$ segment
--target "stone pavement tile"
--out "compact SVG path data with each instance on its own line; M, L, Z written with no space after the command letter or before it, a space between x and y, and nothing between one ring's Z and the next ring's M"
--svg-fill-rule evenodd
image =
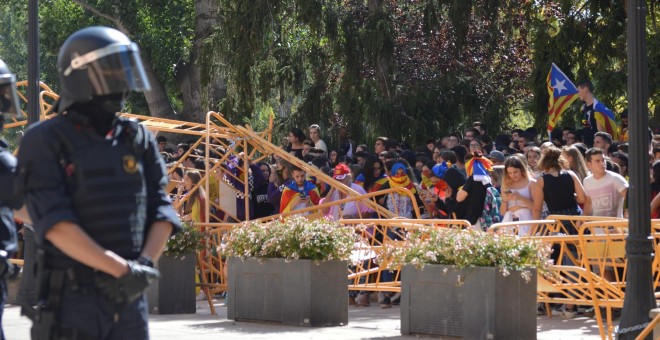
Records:
M398 306L388 309L382 309L376 304L370 307L349 307L349 324L341 327L309 328L286 326L270 323L248 322L238 322L226 319L227 310L220 301L215 301L217 316L211 315L207 303L199 300L196 314L158 315L151 315L149 327L152 340L191 340L243 339L265 339L269 340L280 339L292 340L303 339L389 339L418 339L420 336L401 336L400 331L400 311ZM582 340L600 339L595 319L587 317L579 317L567 320L560 317L549 318L545 316L537 317L537 339L542 340L555 340L559 339ZM29 330L31 323L27 318L20 316L20 307L6 305L3 320L3 326L7 340L29 340Z
M581 316L571 319L566 319L559 317L548 318L547 316L539 316L537 319L537 340L548 340L569 339L574 340L601 339L598 328L598 324L595 318ZM618 320L614 322L618 325Z

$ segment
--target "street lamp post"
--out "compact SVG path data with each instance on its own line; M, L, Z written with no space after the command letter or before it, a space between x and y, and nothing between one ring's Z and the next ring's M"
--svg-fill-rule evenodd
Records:
M39 121L39 70L40 66L39 57L39 35L38 12L38 0L30 0L28 4L28 81L27 92L28 104L27 108L28 118L28 126Z
M618 339L634 339L649 321L649 311L655 307L652 278L653 243L650 234L650 213L648 135L648 90L645 23L646 15L646 0L627 0L627 14L628 92L630 158L629 219L629 234L626 240L626 255L628 259L627 282L623 311L618 330Z

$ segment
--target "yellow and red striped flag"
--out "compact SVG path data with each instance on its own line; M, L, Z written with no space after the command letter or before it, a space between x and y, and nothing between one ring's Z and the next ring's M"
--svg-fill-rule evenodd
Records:
M547 87L549 95L548 110L549 117L547 126L548 134L552 131L558 121L560 116L578 97L578 90L576 87L560 69L553 63L547 77Z
M618 133L615 116L613 112L602 103L594 98L593 111L594 117L598 123L600 123L604 127L605 131L611 135L614 140L618 140Z

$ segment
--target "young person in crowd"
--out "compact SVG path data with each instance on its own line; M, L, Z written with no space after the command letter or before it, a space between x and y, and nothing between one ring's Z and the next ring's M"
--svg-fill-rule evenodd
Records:
M586 154L586 163L592 174L585 178L583 184L587 198L584 211L586 215L624 218L624 200L626 196L628 188L628 182L621 175L606 170L604 151L599 148L595 147L588 150Z
M280 204L280 213L293 211L319 204L320 196L317 186L306 180L306 171L294 165L291 165L291 176L293 180L286 183L282 192Z
M505 173L501 190L502 200L499 213L503 214L503 222L534 220L540 219L541 213L541 205L534 202L543 202L543 195L536 181L526 165L519 157L510 157L505 160L504 169ZM518 235L529 235L531 230L529 225L519 226Z
M564 170L572 170L578 177L581 182L586 178L588 174L588 170L583 156L581 152L573 145L569 146L564 146L562 149L562 156L566 161L567 168Z

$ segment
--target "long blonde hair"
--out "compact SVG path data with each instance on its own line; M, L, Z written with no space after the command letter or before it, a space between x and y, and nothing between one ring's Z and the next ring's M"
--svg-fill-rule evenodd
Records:
M509 179L507 168L516 168L520 170L522 174L526 177L528 181L533 181L533 175L530 170L523 157L514 155L509 157L505 161L504 168L504 172L502 184L502 189L506 189L510 188L512 184L510 177Z
M581 183L587 175L587 167L583 156L581 152L575 146L571 145L572 146L564 146L561 151L570 156L571 160L567 160L567 164L568 170L572 170L576 174L580 180Z

